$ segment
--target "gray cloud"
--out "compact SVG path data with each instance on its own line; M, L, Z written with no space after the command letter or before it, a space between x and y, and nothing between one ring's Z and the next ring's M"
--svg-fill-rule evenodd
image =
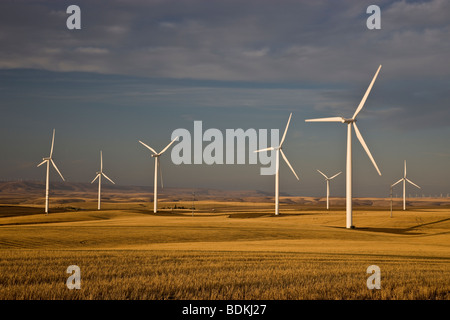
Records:
M441 0L426 2L382 1L382 30L370 31L364 26L368 16L365 11L370 1L342 1L338 3L329 1L284 1L276 4L271 1L137 1L79 2L82 12L82 30L70 31L65 28L65 3L41 2L31 5L10 2L1 4L0 22L2 31L1 38L0 68L39 68L58 71L87 71L145 76L236 81L309 81L320 82L362 81L381 63L390 70L384 77L392 79L408 76L433 77L447 75L450 69L447 59L450 47L448 40L450 15L449 4Z
M431 154L446 153L448 135L450 68L450 2L443 0L416 1L377 0L382 12L382 30L366 29L366 9L374 1L332 0L305 1L291 0L224 0L156 1L144 0L76 1L82 11L82 30L69 31L66 27L68 1L0 1L0 69L31 68L41 70L0 70L1 111L10 121L2 128L4 145L12 144L8 139L20 139L10 132L19 132L23 139L14 145L29 143L29 135L42 134L42 143L47 143L47 132L41 132L44 126L64 125L58 136L71 133L83 147L97 150L98 146L110 143L111 150L118 150L117 159L125 157L115 144L120 140L133 154L135 138L149 136L163 145L169 128L188 125L197 119L204 119L208 126L283 126L287 112L294 112L293 124L289 143L303 145L301 150L292 148L290 152L304 171L321 161L325 168L345 143L345 128L328 125L305 125L304 118L352 115L380 63L384 66L359 118L363 134L380 165L384 155L386 168L395 156L400 164L405 155L424 163L430 161ZM445 170L447 158L441 156L434 167ZM7 153L13 168L21 155ZM359 163L374 172L369 161ZM425 181L430 176L424 169L422 176ZM97 123L98 117L105 117L105 122ZM363 149L355 147L355 156Z

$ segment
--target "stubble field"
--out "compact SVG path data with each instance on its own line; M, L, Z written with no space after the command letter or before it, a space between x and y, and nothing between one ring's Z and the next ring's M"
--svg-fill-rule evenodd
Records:
M406 211L395 210L392 219L388 209L362 206L354 210L355 229L345 229L345 210L341 207L327 211L317 206L282 204L280 216L273 216L273 203L242 202L198 201L194 213L190 208L191 202L161 203L162 211L156 215L151 212L151 203L105 203L102 211L97 211L93 202L67 204L47 215L43 214L41 206L21 206L9 205L0 207L0 299L91 299L96 300L125 299L135 300L142 299L207 299L211 300L230 299L266 300L365 299L433 299L446 300L450 299L450 209L443 207L410 208ZM81 290L69 290L65 284L69 275L66 270L69 265L78 265L81 271ZM368 290L366 283L369 276L366 271L370 265L377 265L381 271L381 289Z

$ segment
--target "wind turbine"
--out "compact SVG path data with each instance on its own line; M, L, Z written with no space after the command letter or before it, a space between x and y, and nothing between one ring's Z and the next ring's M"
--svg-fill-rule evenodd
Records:
M326 181L327 189L327 194L326 192L327 198L327 211L329 208L329 186L330 180L331 180L340 174L342 172L340 172L329 178L323 173L319 170L316 170L325 177Z
M352 125L354 129L357 137L373 164L379 175L381 176L381 173L366 144L356 124L356 118L363 107L375 81L382 66L380 65L363 97L354 114L351 118L336 117L313 119L307 119L306 122L339 122L347 124L347 148L346 171L346 228L354 228L352 221L352 142Z
M404 160L404 177L402 178L391 186L391 188L393 187L397 184L403 181L403 210L406 210L406 182L408 182L418 188L421 189L421 187L420 187L408 179L406 177L406 160Z
M100 166L100 170L97 174L93 181L92 180L91 184L97 180L97 178L99 179L98 184L99 182L98 189L98 210L100 210L101 206L101 182L102 176L109 180L111 183L115 184L103 171L103 164L102 155L102 151L100 151L101 161Z
M64 182L65 180L52 158L53 151L54 147L55 129L53 129L53 134L51 148L49 157L43 158L43 161L38 165L36 166L38 167L45 163L47 164L46 179L46 187L45 208L45 213L48 214L49 204L49 181L50 163L53 163L52 164L55 169L59 174Z
M157 213L157 177L159 162L159 158L177 139L178 141L178 136L170 142L163 150L158 153L152 148L146 144L141 141L138 141L147 148L154 154L150 155L155 158L155 163L154 184L154 213ZM160 166L161 178L161 184L163 188L162 172Z
M279 215L279 155L280 153L287 164L292 171L298 181L299 179L293 168L282 150L282 146L284 142L289 125L291 119L292 113L291 113L288 120L285 130L280 143L278 147L271 147L254 151L255 152L272 151L276 150L276 162L275 185L275 215Z

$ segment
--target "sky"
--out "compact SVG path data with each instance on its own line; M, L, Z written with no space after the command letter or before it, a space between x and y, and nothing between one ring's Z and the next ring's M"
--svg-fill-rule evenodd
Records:
M389 186L403 177L403 162L407 160L408 178L420 186L421 190L409 185L406 192L412 196L450 194L450 62L450 2L445 0L415 1L340 1L196 0L174 1L170 0L52 1L0 1L0 148L0 180L45 180L45 167L35 167L49 154L53 129L56 130L54 160L68 182L91 182L98 170L102 149L105 173L119 185L153 186L154 161L149 150L138 143L139 139L159 151L169 143L174 131L181 128L193 133L195 121L202 121L203 129L216 128L225 135L227 129L277 129L283 133L290 113L292 117L283 150L299 177L298 182L284 161L280 165L280 191L295 196L324 196L326 184L318 169L330 176L343 171L331 184L331 196L345 196L346 126L339 123L306 123L304 119L353 115L379 65L381 70L363 109L358 116L358 126L382 174L378 175L369 158L353 133L353 187L355 197L389 196ZM173 164L170 148L161 158L164 187L262 190L274 192L274 176L260 175L261 164ZM369 29L366 23L371 14L365 13L369 5L379 5L381 29ZM81 29L68 29L66 23L72 14L66 12L69 5L79 5ZM53 169L50 180L56 181L60 179ZM393 194L402 193L399 184Z

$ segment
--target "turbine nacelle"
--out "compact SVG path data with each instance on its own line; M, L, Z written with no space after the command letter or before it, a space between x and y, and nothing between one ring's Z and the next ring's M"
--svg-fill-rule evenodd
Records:
M44 160L39 164L36 166L39 167L45 163L47 163L46 182L46 187L45 206L45 213L48 213L49 203L49 182L50 166L50 162L54 168L58 173L63 181L65 181L65 180L52 158L54 146L55 133L55 129L53 129L53 133L51 147L50 153L49 157L45 157L41 159Z
M158 203L157 194L157 183L158 167L159 167L161 179L161 187L163 187L163 183L161 165L158 163L160 162L158 158L176 141L178 141L178 136L172 140L167 146L158 153L151 147L139 140L139 144L140 142L141 144L152 152L151 157L155 158L155 166L154 187L154 213L157 213L157 201Z
M152 157L156 158L158 157L164 153L175 141L178 141L179 137L178 135L177 137L172 140L165 148L158 153L152 148L146 144L144 142L140 141L139 142L152 152L151 158Z
M342 173L343 172L340 172L336 174L331 177L326 176L324 173L317 169L318 172L323 176L324 176L324 178L328 181L333 179L338 176L338 175Z
M253 151L255 152L274 151L278 152L276 154L276 161L275 184L275 215L279 215L279 155L281 152L281 155L286 163L289 167L294 175L299 181L299 178L291 165L288 160L286 156L282 150L282 146L286 137L287 132L292 115L292 113L291 113L288 120L284 133L278 147L270 147L258 150Z
M404 174L403 178L402 178L393 184L391 186L391 190L396 185L402 182L403 182L403 210L406 210L406 182L410 183L411 184L420 189L422 188L407 178L406 169L406 159L404 162Z
M329 185L331 180L338 176L338 175L342 173L340 172L336 174L331 177L326 176L324 173L317 169L318 172L324 177L325 177L326 181L327 191L326 195L327 197L327 211L329 208Z
M101 186L102 176L108 180L113 184L115 184L115 182L108 177L103 171L103 164L102 151L100 151L100 171L97 171L96 174L95 178L92 180L91 184L95 182L98 178L99 187L98 185L98 210L100 210L101 206Z
M357 120L353 118L348 119L342 118L342 123L344 123L348 124L356 122Z
M353 128L360 143L366 152L377 172L381 177L381 173L366 144L356 124L356 118L360 111L362 110L382 66L380 65L377 70L363 97L355 111L352 118L334 117L311 119L306 119L305 122L339 122L347 124L347 149L346 172L346 228L353 228L352 221L352 152L351 144L352 130Z

